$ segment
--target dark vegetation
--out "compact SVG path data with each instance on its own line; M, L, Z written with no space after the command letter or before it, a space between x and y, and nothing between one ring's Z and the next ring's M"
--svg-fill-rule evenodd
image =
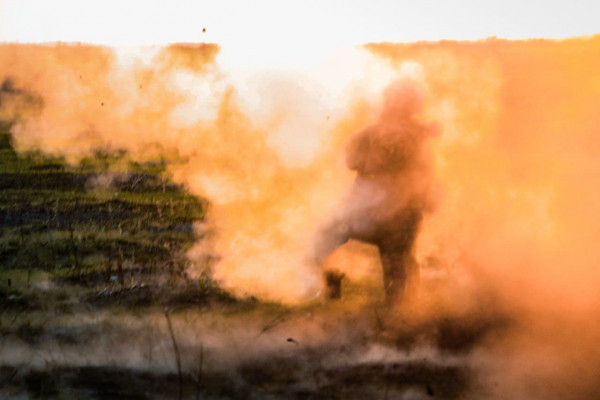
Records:
M0 121L0 339L17 340L35 348L46 342L83 346L105 334L101 327L92 325L61 326L59 319L63 315L92 313L110 307L140 314L143 309L158 308L170 311L215 306L234 307L244 303L219 287L210 277L210 260L199 266L205 273L193 280L187 273L190 262L185 253L201 238L192 224L203 221L208 209L208 202L190 194L181 186L170 181L167 171L167 160L136 162L129 159L127 152L102 149L72 165L63 158L36 151L16 153L11 132L12 122ZM0 397L25 390L32 398L62 398L64 384L76 393L76 398L121 399L151 398L148 393L160 392L171 393L170 386L177 385L176 375L166 374L160 376L116 367L71 368L67 366L38 369L25 366L10 367L0 366ZM225 390L224 382L219 381L219 388L207 390Z
M188 194L183 188L168 181L165 161L142 163L128 161L126 152L97 151L76 165L69 165L62 158L31 152L21 155L15 152L9 130L10 124L4 122L0 128L0 268L3 277L0 286L0 300L4 309L37 308L44 304L30 288L40 284L38 276L46 276L50 286L57 288L71 286L88 289L79 292L81 301L97 306L119 304L135 306L157 304L174 305L178 303L204 304L213 293L218 300L228 301L232 298L216 287L209 278L210 265L205 266L207 274L202 280L191 281L186 273L190 262L184 253L200 238L193 228L193 223L204 219L208 206L207 201ZM114 165L126 165L115 171ZM43 296L53 296L47 290Z

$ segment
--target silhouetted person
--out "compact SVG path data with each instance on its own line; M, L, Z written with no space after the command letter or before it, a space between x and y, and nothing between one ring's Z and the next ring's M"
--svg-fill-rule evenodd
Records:
M423 104L422 92L416 84L403 80L393 84L385 90L383 107L378 120L375 124L354 134L346 145L346 161L348 168L357 172L355 181L343 204L317 233L315 240L315 262L322 266L324 258L350 239L371 243L378 247L382 265L386 300L390 303L404 299L407 291L412 292L417 284L419 275L418 266L414 258L414 246L424 211L431 208L430 189L431 164L427 144L429 138L437 134L439 130L437 125L424 123L419 119ZM333 279L337 273L326 269L324 275L327 296L331 298L340 297L341 279Z

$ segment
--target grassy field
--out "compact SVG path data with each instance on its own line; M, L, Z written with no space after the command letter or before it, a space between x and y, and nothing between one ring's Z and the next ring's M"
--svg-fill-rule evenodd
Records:
M210 205L171 181L166 171L167 160L138 163L129 160L126 152L100 150L76 164L38 152L16 154L8 122L0 125L0 399L194 399L205 398L266 399L462 398L473 384L461 354L497 321L478 320L467 324L445 320L425 326L407 324L401 329L387 330L381 289L347 281L342 302L328 303L318 300L295 306L232 296L211 279L210 259L195 268L206 271L192 279L187 272L191 262L185 252L203 238L194 228L195 223L204 221ZM413 350L425 338L436 346Z

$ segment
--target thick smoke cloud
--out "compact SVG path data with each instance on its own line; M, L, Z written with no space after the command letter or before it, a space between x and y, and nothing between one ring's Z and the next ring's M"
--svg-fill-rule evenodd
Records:
M380 58L379 63L361 55L304 75L258 74L243 76L219 68L217 45L179 45L164 49L111 50L107 48L76 45L37 46L0 45L0 77L42 100L7 108L9 87L3 91L2 113L20 114L13 131L19 151L35 148L68 156L73 162L95 148L124 148L136 159L169 158L169 174L196 194L207 196L213 202L208 223L198 228L213 234L213 246L200 245L189 254L199 261L212 251L222 258L214 267L214 276L234 291L288 300L309 298L317 293L321 274L306 258L315 229L337 205L342 194L351 187L354 176L344 165L343 149L351 134L377 120L383 88L400 75L418 80L428 94L422 120L439 121L444 133L433 141L431 177L439 187L434 210L423 219L415 254L423 272L422 302L397 321L437 319L449 315L503 315L511 324L489 334L469 356L491 398L594 398L600 366L597 288L600 281L595 241L600 225L596 210L600 195L595 187L600 168L597 161L600 89L599 37L558 41L505 41L375 44L365 47ZM336 259L352 279L374 279L373 249L357 249L353 243Z
M483 294L489 299L488 312L509 315L514 324L511 330L492 336L481 351L481 362L491 368L488 383L497 383L497 398L592 398L598 387L595 379L600 367L600 359L595 344L600 338L599 326L595 323L597 312L599 275L595 236L600 226L600 220L595 204L600 200L594 186L600 170L596 154L600 119L597 109L600 98L597 53L600 48L600 39L595 37L560 41L535 40L516 42L493 40L470 43L449 42L402 45L376 44L367 47L395 64L411 60L422 64L434 102L430 112L444 123L444 133L436 145L437 177L442 186L443 197L436 212L424 226L419 245L422 260L428 254L442 260L456 276L470 276L469 292ZM450 291L445 300L454 307L470 307L469 300L459 306L465 292Z
M296 300L316 295L320 283L319 274L307 260L306 250L315 226L351 176L342 166L342 154L338 151L348 134L368 116L370 105L393 71L362 51L352 51L340 58L358 74L337 74L338 68L327 65L312 76L281 73L242 72L238 75L219 67L217 60L218 46L210 44L178 44L163 48L117 49L80 45L59 44L54 46L8 45L0 47L3 60L11 60L1 66L0 75L9 77L20 87L39 96L45 104L35 116L20 119L12 128L18 150L38 149L63 155L73 162L97 149L125 149L136 161L167 159L171 176L194 193L208 198L212 205L209 221L198 228L214 240L201 242L189 255L198 262L192 273L203 273L204 260L217 258L221 261L213 267L213 275L227 287L241 294L259 295L277 299ZM376 71L382 82L374 84L367 71Z

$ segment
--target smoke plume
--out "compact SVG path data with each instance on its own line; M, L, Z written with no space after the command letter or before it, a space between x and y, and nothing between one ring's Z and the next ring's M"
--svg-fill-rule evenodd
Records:
M339 58L355 72L339 74L339 69L330 63L310 75L279 72L244 71L237 73L220 68L217 61L219 46L211 44L177 44L162 48L111 48L60 43L55 45L7 45L0 47L2 59L11 61L1 64L0 75L43 100L35 115L18 118L12 129L18 150L40 149L65 156L73 163L96 149L126 150L135 161L163 159L168 161L170 175L194 193L208 198L212 205L208 222L198 227L214 241L204 241L189 254L199 261L195 273L202 273L203 260L219 258L220 262L213 266L213 275L225 286L239 293L289 300L303 299L315 295L319 289L319 274L307 260L307 248L318 220L333 203L352 175L343 168L343 154L339 151L349 133L367 119L371 104L394 71L362 50L345 52ZM382 78L374 79L369 72L376 72Z
M598 389L595 377L600 369L600 360L594 344L600 338L595 309L598 303L597 287L599 282L598 258L594 237L600 226L595 204L600 200L594 186L600 171L596 158L600 118L597 109L600 98L597 53L600 47L600 38L592 37L559 41L535 40L515 42L496 40L469 43L451 42L398 45L376 44L367 46L371 51L397 64L410 60L422 64L433 101L431 112L444 124L444 133L436 144L436 175L442 186L443 197L435 214L425 223L419 245L422 261L430 256L444 262L449 270L462 271L473 280L461 292L450 291L444 300L457 306L465 299L464 290L491 298L487 313L508 313L514 322L513 329L489 339L480 355L483 364L489 363L490 375L485 378L496 384L497 398L591 398Z
M380 111L383 89L400 76L417 80L427 93L422 119L439 122L444 132L432 142L430 178L436 181L435 211L425 216L417 242L416 258L423 268L423 303L412 318L436 318L440 315L476 313L508 316L511 327L491 334L471 353L471 362L478 367L489 398L594 398L600 366L597 286L600 282L599 255L594 246L600 223L596 210L600 195L595 186L600 170L597 160L600 93L600 37L553 41L542 40L377 44L343 54L324 66L302 74L225 70L219 66L218 45L174 45L166 48L118 49L80 45L0 45L0 77L40 99L20 102L7 82L3 88L2 113L18 116L13 132L18 150L37 149L64 155L74 162L96 148L125 149L136 160L168 159L171 177L211 201L210 219L200 229L211 233L213 248L203 243L189 253L193 259L214 251L221 259L214 267L213 276L235 292L288 300L308 299L319 291L319 273L306 258L316 226L333 211L354 178L344 164L343 149L351 134L373 123ZM373 249L361 250L351 244L339 260L354 278L374 279Z

